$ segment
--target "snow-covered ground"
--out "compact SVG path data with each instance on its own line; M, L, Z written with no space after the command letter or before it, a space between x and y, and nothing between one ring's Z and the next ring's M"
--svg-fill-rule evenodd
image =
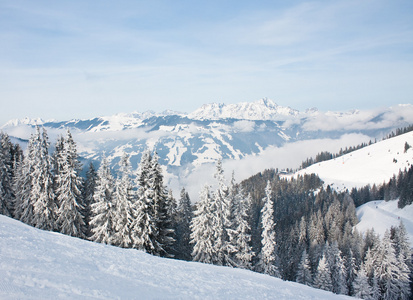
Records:
M413 248L413 204L407 206L400 210L397 206L397 200L387 202L383 201L371 201L357 208L357 215L360 221L356 226L357 230L361 232L364 232L369 229L374 228L375 232L380 234L383 238L386 229L390 229L391 226L398 226L402 220L408 233L411 247Z
M123 249L90 242L50 232L41 231L4 216L0 216L0 299L345 299L350 298L315 289L292 282L287 282L265 275L243 270L155 257L133 249Z
M413 163L413 148L410 148L407 152L403 152L406 142L413 147L413 131L399 136L376 143L345 155L331 160L315 164L298 172L297 174L306 174L316 173L324 181L325 185L329 185L339 191L350 190L354 187L362 187L367 185L380 184L389 180L394 174L398 174L400 170L408 169Z

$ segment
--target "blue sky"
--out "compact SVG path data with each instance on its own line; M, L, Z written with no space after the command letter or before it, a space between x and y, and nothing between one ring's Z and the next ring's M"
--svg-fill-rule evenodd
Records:
M315 106L322 110L342 110L389 106L401 103L412 103L413 89L413 1L386 0L308 1L163 1L96 1L64 0L58 1L0 0L0 114L0 125L13 118L36 117L64 120L127 112L153 110L158 112L168 109L191 112L203 104L212 102L235 103L268 97L280 105L302 110Z

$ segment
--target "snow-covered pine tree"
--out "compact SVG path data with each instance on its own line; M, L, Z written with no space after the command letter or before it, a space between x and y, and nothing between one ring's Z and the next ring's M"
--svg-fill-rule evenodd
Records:
M332 291L337 294L347 294L346 272L343 260L341 256L341 252L338 247L337 240L330 245L327 241L325 248L325 253L328 264L330 271L332 282Z
M114 180L110 170L108 161L104 154L101 164L97 174L98 176L95 192L93 198L94 202L91 206L91 216L90 226L92 235L90 239L96 242L108 244L112 244L114 232L115 232L113 221L115 212L114 201Z
M364 265L362 264L353 282L353 293L355 297L363 299L371 299L372 293L372 288L368 282L368 277L365 270Z
M133 209L135 218L132 227L132 235L133 247L140 249L152 254L160 256L169 256L168 250L172 245L174 241L173 236L174 231L172 227L172 220L168 213L167 193L166 188L163 183L163 177L161 167L156 153L152 156L149 151L145 151L142 156L137 179L139 186L137 193L137 200Z
M353 287L353 283L357 275L357 268L356 259L354 258L352 250L350 248L348 255L347 254L344 264L345 262L346 274L346 281L348 293L350 296L354 295Z
M133 219L131 231L132 247L146 252L152 254L156 254L160 248L156 239L158 235L158 228L156 227L155 210L155 206L150 188L149 178L151 170L151 162L152 158L150 153L147 149L142 155L138 170L137 180L138 188L136 195L136 200L132 208L133 210Z
M236 264L236 267L247 269L252 269L252 261L254 254L251 245L251 229L248 223L248 212L250 207L251 199L251 195L245 196L242 190L239 190L235 197L234 221L233 219L234 228L229 235L230 237L231 244L233 248L231 252L235 253L234 260Z
M202 262L211 264L216 262L216 255L214 245L214 235L215 233L212 224L213 213L210 206L211 202L210 187L206 184L202 189L200 193L200 198L196 206L193 219L192 219L190 227L192 232L190 236L191 240L190 242L193 246L192 256L194 261Z
M10 140L9 136L6 133L0 132L0 214L12 217L14 214L14 208L15 196L13 190L13 176L14 172L13 151L13 145Z
M276 277L280 277L280 273L277 266L278 262L275 235L274 206L272 198L272 191L270 181L268 181L265 190L266 195L263 200L264 205L261 211L262 217L262 237L261 244L262 246L257 267L258 272L270 275Z
M400 299L407 299L411 296L410 281L412 267L410 244L409 245L406 229L402 221L399 226L391 228L391 238L393 247L395 251L395 255L397 263L397 272L395 275L399 291L399 295Z
M232 254L229 245L229 239L227 229L231 228L232 224L231 219L231 211L232 205L228 187L225 183L224 171L222 167L222 161L218 159L216 166L216 170L214 177L217 179L218 187L212 195L211 204L211 208L214 231L214 241L215 255L214 264L221 265L234 266L235 264L231 258Z
M124 248L128 248L132 246L131 231L133 214L132 209L134 195L133 194L133 188L131 176L131 167L128 154L124 153L119 163L119 174L116 180L114 198L116 212L113 220L115 231L113 238L113 244Z
M176 255L176 238L177 216L177 203L175 198L173 195L172 189L169 189L166 199L166 204L165 202L166 210L166 214L168 221L168 228L171 230L168 236L173 239L173 240L166 244L165 246L165 250L169 257L175 257Z
M38 228L46 230L53 230L57 229L57 213L58 207L55 201L55 196L53 188L53 176L51 170L51 160L48 152L49 150L49 143L47 133L44 127L41 135L40 129L37 125L36 130L36 135L33 170L31 174L32 175L31 192L30 197L33 204L33 225Z
M15 200L15 218L29 225L33 225L33 215L34 217L33 208L34 203L31 198L32 180L32 175L35 162L35 158L36 146L38 140L36 135L32 134L29 140L27 148L27 155L23 159L17 166L16 175L14 179L13 187L15 192L16 199Z
M320 289L322 289L328 291L332 291L333 286L332 285L330 270L325 254L323 254L319 262L314 278L313 283L313 287Z
M56 157L57 160L56 165L55 184L58 206L59 204L57 223L59 227L59 231L64 234L85 239L85 223L84 221L81 190L82 188L82 180L80 176L80 171L81 165L77 154L76 145L69 130L68 129L66 139L63 139L63 148L56 147L60 153Z
M90 162L89 167L86 173L86 177L83 185L82 194L82 202L84 208L82 214L84 216L85 226L85 234L88 239L90 236L90 228L91 210L91 206L94 202L93 198L97 181L97 173L94 166L92 162Z
M175 257L179 259L186 260L191 260L192 246L190 243L190 239L191 231L190 226L192 219L193 215L191 207L191 202L188 194L184 188L182 188L179 201L177 208L176 227L175 235L176 237L175 249L176 253Z
M296 282L310 286L312 286L312 276L311 272L310 263L307 252L304 248L300 262L298 266L296 281Z
M162 171L157 153L154 153L151 160L151 166L148 181L149 185L148 196L152 197L152 201L154 205L154 213L155 225L157 229L157 235L155 238L159 247L156 251L155 255L166 256L170 256L171 253L167 253L174 242L174 231L172 227L172 217L168 213L169 206L168 201L168 193L166 188L164 185Z
M378 280L378 284L380 288L381 296L384 299L397 299L400 292L398 284L397 279L399 272L398 264L396 259L395 252L390 236L390 233L387 229L382 240L377 246L374 250L374 270L376 274Z

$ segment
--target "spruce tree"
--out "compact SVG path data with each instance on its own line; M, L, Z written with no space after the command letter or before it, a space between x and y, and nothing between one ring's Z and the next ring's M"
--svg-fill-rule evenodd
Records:
M313 287L320 289L322 289L328 291L332 291L333 288L329 265L325 255L323 254L319 262L315 275L313 282Z
M190 226L193 216L191 206L191 202L188 194L184 188L182 188L179 201L177 208L176 229L175 233L176 239L175 247L176 253L176 258L184 260L191 260L192 246L190 243L190 239L191 231Z
M234 260L237 267L247 269L252 269L252 260L254 256L251 245L251 229L248 223L248 212L250 207L251 199L250 195L246 198L241 190L236 194L235 201L234 222L234 230L232 230L230 236L231 244L233 248L231 252L235 253Z
M91 234L90 230L91 210L91 206L94 202L93 198L97 182L97 173L94 166L92 162L90 162L88 169L86 172L86 177L83 185L82 194L83 211L82 213L84 217L85 224L85 228L84 232L86 237L89 238Z
M368 277L365 270L364 265L362 265L357 273L357 274L354 281L353 282L353 293L355 297L363 299L371 299L372 293L372 288L368 282Z
M0 134L0 214L2 214L11 217L14 215L14 204L13 181L14 166L13 159L13 146L8 135L2 132Z
M331 245L327 242L325 246L325 253L328 263L332 281L332 291L337 294L347 294L346 272L343 260L341 256L341 251L339 250L337 242L335 242Z
M296 282L310 286L312 286L312 277L309 259L306 251L304 248L300 262L298 266L296 281Z
M131 177L131 168L128 154L124 153L119 163L119 174L116 180L114 196L114 206L116 210L113 221L115 232L113 236L113 244L124 248L128 248L132 246L131 232L133 215L132 208L134 195L133 194L133 189Z
M111 173L108 162L105 156L103 156L101 164L97 174L98 176L95 192L93 196L94 202L91 206L91 211L92 215L90 223L91 231L92 234L90 239L96 242L108 244L113 244L113 242L115 231L113 220L116 209L114 205L114 180Z
M33 225L38 228L46 230L53 230L57 229L57 213L58 207L55 200L55 196L53 186L53 176L51 170L51 160L48 152L49 150L49 143L47 133L44 127L41 135L40 129L37 125L36 129L35 142L34 161L33 170L31 174L32 180L30 197L33 204Z
M200 199L196 206L190 227L192 232L190 236L193 247L192 256L194 261L212 264L216 262L216 253L214 245L214 237L215 233L213 225L213 211L211 211L211 202L210 187L205 184L200 193Z
M145 151L142 156L139 167L137 199L133 208L134 214L134 221L132 225L132 237L133 247L137 248L158 256L171 256L169 252L174 242L173 236L174 232L172 225L172 218L168 214L168 196L166 188L163 183L163 177L161 167L156 153L152 156L149 151Z
M69 130L68 129L66 139L63 139L63 149L57 150L60 152L57 157L57 162L58 168L56 169L55 180L56 193L59 206L57 223L59 227L59 231L64 234L85 239L85 223L84 221L81 190L82 188L82 180L80 176L80 169L81 165L77 154L76 145Z
M34 225L33 220L34 214L33 210L34 202L31 197L32 181L32 176L35 163L35 155L36 149L37 139L36 135L32 134L29 140L27 148L27 155L23 159L17 166L16 174L13 185L16 197L15 202L15 218L29 225Z
M275 235L274 206L272 198L272 191L270 182L268 180L265 191L266 197L263 199L264 205L261 211L262 217L262 238L261 243L262 247L259 256L259 261L257 266L257 270L262 273L272 276L276 277L280 277L280 273L277 264L278 262L276 244Z
M158 234L156 225L155 212L155 206L149 184L149 177L151 166L151 156L149 151L145 151L142 155L138 170L138 174L137 178L138 188L136 196L136 200L133 206L133 219L131 233L132 243L132 247L146 252L152 254L157 254L160 248L156 239Z
M214 175L218 183L218 187L212 195L211 204L210 204L212 215L212 219L215 235L214 233L215 264L220 265L234 266L235 264L232 258L231 247L230 249L229 242L228 229L232 227L231 216L231 199L227 185L225 184L224 171L222 167L222 161L218 160L216 167L216 171Z

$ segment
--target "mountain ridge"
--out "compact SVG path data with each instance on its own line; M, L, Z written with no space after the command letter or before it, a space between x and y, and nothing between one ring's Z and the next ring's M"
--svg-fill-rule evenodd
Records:
M186 186L186 180L201 167L213 164L219 159L240 161L250 157L261 157L266 150L280 148L292 143L303 141L314 141L319 152L324 151L323 140L338 140L345 136L352 136L356 138L348 144L337 144L337 146L347 146L382 138L394 129L410 125L413 118L413 105L409 105L365 111L359 110L344 112L323 112L313 109L302 112L288 108L284 109L267 98L250 103L242 103L238 105L209 105L217 109L216 119L206 119L201 117L211 113L207 108L203 113L191 115L168 111L162 113L146 112L121 113L105 117L97 117L83 120L77 119L66 121L43 121L41 125L48 131L52 148L58 137L69 128L78 146L78 152L85 166L91 161L99 162L104 152L111 162L111 166L116 168L123 152L130 154L132 166L136 166L140 160L141 155L147 148L158 153L161 164L165 166L167 183L178 187ZM24 146L24 140L28 140L33 132L36 122L27 119L23 122L11 122L0 128ZM285 167L297 168L302 160L316 154L304 147L299 155L295 154L293 164ZM238 107L237 115L227 115L230 107ZM278 167L274 159L270 159L271 163L265 167ZM261 115L263 119L254 120L250 118Z

